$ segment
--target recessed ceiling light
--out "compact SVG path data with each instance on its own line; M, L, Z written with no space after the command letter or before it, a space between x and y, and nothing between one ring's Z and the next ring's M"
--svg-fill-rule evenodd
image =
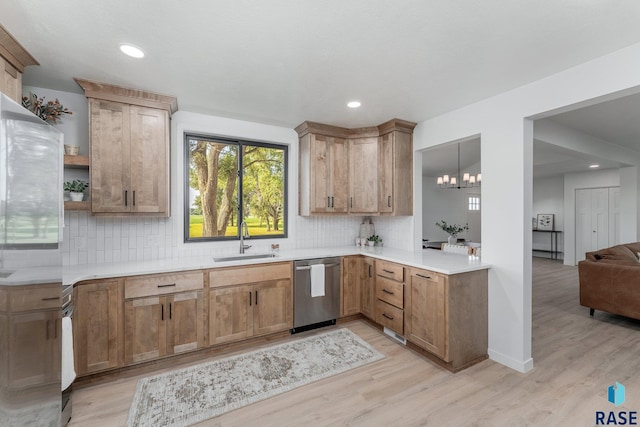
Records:
M592 164L588 167L593 168L597 168L601 165L597 164Z
M139 48L133 45L127 44L120 44L120 50L125 54L131 57L136 58L143 58L145 55L143 51Z
M361 102L357 101L351 101L347 103L347 106L350 108L357 108L361 106Z

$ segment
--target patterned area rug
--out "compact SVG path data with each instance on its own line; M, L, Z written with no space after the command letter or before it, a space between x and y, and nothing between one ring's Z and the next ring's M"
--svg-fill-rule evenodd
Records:
M139 380L126 426L186 426L200 422L246 405L383 358L383 356L350 330L344 328L279 345Z

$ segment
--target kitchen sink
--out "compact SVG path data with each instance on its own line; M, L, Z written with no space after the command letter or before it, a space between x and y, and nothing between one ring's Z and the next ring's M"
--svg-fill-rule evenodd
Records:
M213 258L214 262L225 262L229 261L248 260L256 259L273 258L277 255L269 253L270 254L244 254L228 256L218 257Z

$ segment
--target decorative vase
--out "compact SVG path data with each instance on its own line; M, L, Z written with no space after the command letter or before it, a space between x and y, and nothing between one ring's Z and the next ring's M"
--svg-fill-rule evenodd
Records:
M375 243L375 241L367 241L368 246L370 247L374 247Z
M83 200L84 194L85 193L79 192L70 192L69 194L72 201L74 201L78 202Z
M449 235L451 236L448 236L448 244L450 244L452 245L457 243L457 237L453 235Z
M70 155L78 155L79 153L79 146L73 145L69 145L65 144L64 146L64 150L65 154Z

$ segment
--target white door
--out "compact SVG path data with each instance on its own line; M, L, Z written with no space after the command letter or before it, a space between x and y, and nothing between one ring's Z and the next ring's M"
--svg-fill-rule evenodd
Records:
M576 258L576 263L585 259L585 253L608 247L618 243L619 237L619 187L611 187L611 188L577 189L575 199L576 203L575 214L575 220L576 232L575 236Z

